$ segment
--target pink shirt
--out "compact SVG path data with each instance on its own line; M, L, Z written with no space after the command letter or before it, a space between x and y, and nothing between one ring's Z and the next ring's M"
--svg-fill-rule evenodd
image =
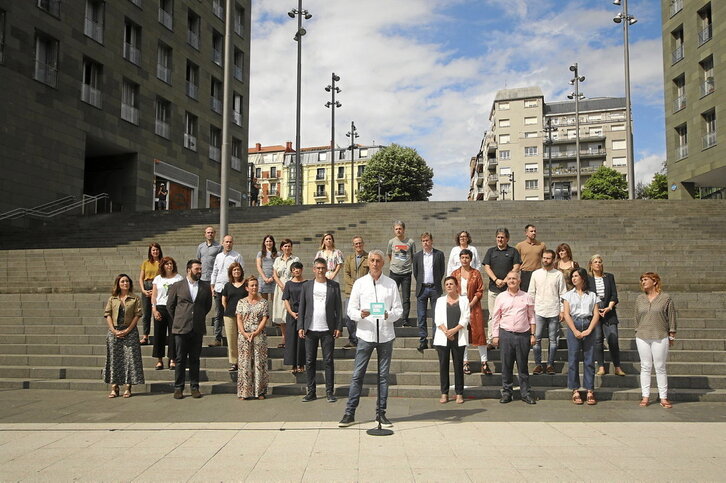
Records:
M496 297L492 319L492 337L497 338L499 335L500 328L509 332L518 332L516 333L528 332L532 329L529 327L535 325L534 299L531 295L519 289L518 294L513 295L506 289Z

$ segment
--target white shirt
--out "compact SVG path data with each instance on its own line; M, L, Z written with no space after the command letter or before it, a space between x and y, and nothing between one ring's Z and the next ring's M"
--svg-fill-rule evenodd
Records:
M179 274L177 274L172 277L168 278L164 278L158 275L153 279L152 283L156 288L156 306L165 306L167 302L168 298L168 290L171 285L177 282L182 280L183 277Z
M315 331L329 331L329 329L326 318L326 308L325 308L327 293L327 283L314 281L313 292L313 317L308 330Z
M460 257L460 253L462 249L459 245L452 248L449 256L447 268L447 275L451 275L455 270L461 266ZM474 246L470 245L466 248L472 252L472 257L471 264L472 268L479 270L481 267L481 262L479 259L477 250Z
M434 279L433 278L433 250L430 252L426 252L424 249L423 254L423 264L424 272L423 283L428 284L433 284Z
M198 293L198 281L194 281L194 282L190 281L188 277L187 281L192 301L195 301Z
M576 289L572 289L564 294L563 299L569 302L570 306L570 313L571 317L592 317L595 305L598 303L598 296L594 291L583 292L582 296L578 295Z
M567 291L566 285L561 272L555 269L547 270L540 268L533 272L529 286L528 293L533 296L535 303L535 313L542 317L554 317L558 316L561 310L561 303L560 301Z
M237 252L231 249L228 253L220 252L215 259L210 282L214 288L215 292L219 293L223 290L224 286L228 281L228 268L232 263L237 262L243 267L244 267L242 256Z
M372 275L368 274L354 281L347 310L348 317L357 322L356 336L367 342L376 342L376 318L370 315L365 318L361 318L361 309L369 310L372 302L384 302L388 315L388 319L380 318L379 323L379 342L387 342L395 339L394 323L402 316L403 310L399 291L395 282L383 273L375 283Z

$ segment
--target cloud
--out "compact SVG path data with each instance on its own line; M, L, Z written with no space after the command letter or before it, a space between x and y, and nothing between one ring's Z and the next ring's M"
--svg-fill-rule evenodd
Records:
M635 173L636 183L642 182L642 183L646 184L650 183L654 174L661 171L663 167L663 164L666 158L666 154L664 150L662 153L658 154L641 153L641 157L635 160Z

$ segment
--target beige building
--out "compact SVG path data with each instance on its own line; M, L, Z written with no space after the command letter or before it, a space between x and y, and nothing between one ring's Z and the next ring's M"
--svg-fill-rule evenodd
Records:
M469 200L524 200L571 199L577 196L577 161L575 117L575 101L563 101L546 103L540 87L527 87L497 91L490 114L490 129L482 139L479 154L470 161L470 187ZM582 185L599 166L612 167L627 176L627 154L625 131L625 103L623 98L596 98L581 100L579 104L580 122L580 176Z
M723 197L726 185L726 140L723 130L717 131L718 119L726 119L726 92L723 88L726 77L726 65L723 61L726 50L726 2L722 0L662 0L662 25L667 163L670 199L690 199L699 194L703 197Z

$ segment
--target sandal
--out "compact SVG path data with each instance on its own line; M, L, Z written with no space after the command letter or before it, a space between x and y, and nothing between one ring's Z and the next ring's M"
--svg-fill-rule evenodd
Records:
M672 408L672 403L667 399L661 399L660 402L660 406L664 408L668 409Z
M580 393L578 390L574 390L572 394L572 402L577 405L582 405L583 403Z
M164 369L164 365L163 362L157 362L157 364L155 366L155 370L162 370Z
M238 366L237 364L233 364L229 369L228 371L230 372L234 372L238 371Z
M257 399L260 400L265 400L266 398L267 397L263 394L259 395Z
M132 397L131 389L131 385L128 385L126 390L125 391L123 395L123 398L128 398Z
M463 404L464 402L464 400L463 395L456 395L456 404Z
M149 337L147 336L143 336L140 340L140 345L148 345L149 343Z
M464 374L468 375L472 373L469 365L468 361L463 363L463 370Z
M168 366L170 370L174 370L176 368L176 364L175 361L170 361Z
M119 396L119 386L117 385L112 385L112 389L109 395L108 394L108 398L115 398Z
M596 405L597 403L597 401L595 397L594 391L587 391L587 393L586 400L588 405Z
M482 374L487 375L492 375L492 371L490 369L487 361L483 361L482 363L481 372Z
M645 398L642 398L639 404L640 407L645 407L649 406L650 402L649 398L643 397Z
M447 394L442 394L439 400L440 403L443 404L447 403L449 399Z

